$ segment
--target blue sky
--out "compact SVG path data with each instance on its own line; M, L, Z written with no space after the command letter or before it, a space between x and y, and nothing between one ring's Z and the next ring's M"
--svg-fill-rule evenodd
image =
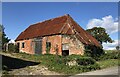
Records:
M113 30L112 29L111 25L105 22L109 22L111 24L116 24L118 15L118 3L112 2L57 2L22 2L3 2L2 5L2 23L5 27L5 32L9 38L15 40L17 36L31 24L32 24L43 21L49 19L64 15L65 14L70 14L71 16L82 28L86 29L91 27L91 23L93 26L94 24L102 22L103 24L100 25L104 26L106 24L108 24L108 27L105 26L105 28L110 30L107 31ZM111 33L109 32L112 39L117 40L118 38L118 31ZM103 19L110 19L110 22ZM93 21L96 20L98 21Z

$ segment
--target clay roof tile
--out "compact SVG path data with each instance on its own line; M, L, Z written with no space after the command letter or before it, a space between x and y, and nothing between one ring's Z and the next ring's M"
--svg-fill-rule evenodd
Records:
M51 19L41 22L31 25L18 36L15 41L17 41L27 39L29 38L30 40L30 38L41 37L49 35L58 34L75 34L77 31L77 37L82 43L87 44L91 44L97 46L101 46L97 40L90 34L78 25L72 18L69 14L66 14L66 15Z

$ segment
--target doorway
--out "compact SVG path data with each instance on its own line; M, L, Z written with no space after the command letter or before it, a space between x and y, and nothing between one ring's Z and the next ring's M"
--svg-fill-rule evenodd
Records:
M68 43L64 43L63 45L62 43L62 55L65 56L69 55L69 44Z
M69 50L62 50L62 55L64 56L68 56L69 54Z
M34 39L35 46L34 47L35 54L41 54L42 52L42 38L38 38L40 39Z

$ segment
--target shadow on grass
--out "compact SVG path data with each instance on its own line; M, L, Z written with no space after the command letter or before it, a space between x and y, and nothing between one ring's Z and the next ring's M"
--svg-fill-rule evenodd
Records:
M2 62L3 70L7 70L16 69L23 68L27 66L31 66L41 64L38 62L27 61L20 59L14 58L2 55L1 54L2 58ZM6 67L8 68L4 68L4 66Z

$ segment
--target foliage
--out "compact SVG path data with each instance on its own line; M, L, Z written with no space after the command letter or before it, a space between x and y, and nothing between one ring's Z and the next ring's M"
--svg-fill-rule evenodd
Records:
M105 43L109 42L112 43L113 41L110 37L109 35L104 28L100 27L95 27L91 29L87 29L86 31L90 33L92 35L102 44L103 42L107 42Z
M106 60L98 61L97 63L99 64L101 69L106 68L113 66L118 66L118 64L119 60L117 59L108 59ZM120 64L120 63L119 62L119 64Z
M80 65L84 65L84 66L88 65L95 64L95 60L91 59L93 58L88 57L85 57L77 59L77 63Z
M102 48L94 46L90 46L90 45L86 47L85 48L85 54L83 55L91 57L96 60L98 60L98 59L100 56L105 54L105 53Z
M78 65L86 66L87 65L95 64L95 60L90 57L88 57L77 55L71 55L67 57L68 62L69 61L73 60L77 60L75 61L79 64Z
M116 50L104 50L104 51L106 54L108 53L119 52Z
M8 46L8 51L10 52L14 52L18 53L19 51L19 49L16 44L15 46L13 43L9 43Z
M118 52L113 52L109 53L106 53L98 58L100 59L98 60L102 60L115 59L119 59L120 57Z
M95 60L90 57L83 56L77 55L70 55L65 57L63 56L58 55L56 56L57 55L47 54L44 55L40 54L34 54L34 55L23 53L13 53L15 54L9 53L13 55L11 56L15 56L21 59L30 61L39 62L41 63L38 65L43 65L47 67L48 67L49 70L54 71L61 73L67 74L71 75L79 73L86 72L93 70L95 70L99 69L113 66L118 65L118 59L109 59L111 58L107 59L104 59L96 62ZM68 62L72 60L76 60L79 65L74 66L70 66L66 65L66 62ZM110 54L111 53L111 56L113 52L111 52L107 54Z
M73 74L77 73L84 72L92 70L100 69L99 65L95 62L96 61L89 57L86 57L78 55L72 55L64 57L62 56L57 56L60 58L56 59L55 60L56 56L54 54L53 57L49 55L49 59L48 60L50 61L45 61L45 64L43 64L47 66L49 70L56 71L62 73L69 74ZM77 60L75 61L80 65L76 66L69 66L65 64L68 62L73 60Z
M9 42L10 40L6 35L4 31L4 29L5 29L3 25L0 25L0 29L2 30L0 30L2 33L2 45L3 49L4 47L3 48L4 44Z
M120 48L120 46L116 46L116 50L119 50Z
M16 52L16 57L20 57L22 59L26 59L31 61L40 62L40 65L44 65L44 66L48 67L49 70L54 71L61 73L68 74L76 74L82 72L90 71L93 70L100 69L100 66L95 62L96 63L91 63L90 61L94 62L96 60L91 59L93 58L87 57L86 57L78 55L71 55L64 57L65 56L56 55L58 56L50 54L46 54L42 55L42 54L37 55L39 54L32 55L24 53L21 53L17 54ZM82 63L80 64L78 65L80 66L69 66L65 64L70 61L72 60L76 60L78 63ZM84 61L86 62L88 63L84 63ZM15 55L14 53L13 55ZM87 62L88 61L90 62Z

